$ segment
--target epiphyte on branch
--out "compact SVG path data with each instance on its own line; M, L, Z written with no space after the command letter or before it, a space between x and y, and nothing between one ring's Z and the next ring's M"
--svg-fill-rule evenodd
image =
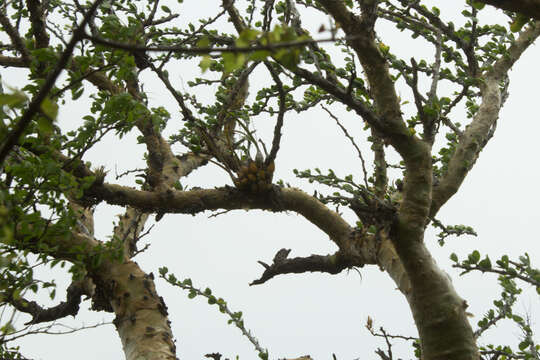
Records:
M248 191L252 193L259 193L269 191L272 187L272 181L275 165L273 161L266 166L263 162L259 162L251 160L248 160L248 162L241 166L237 173L237 177L233 179L234 182L237 188L244 191Z

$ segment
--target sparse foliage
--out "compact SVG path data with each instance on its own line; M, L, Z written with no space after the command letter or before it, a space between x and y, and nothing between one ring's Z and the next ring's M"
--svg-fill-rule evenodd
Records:
M157 223L163 216L249 209L296 213L310 221L338 247L335 254L289 257L290 249L281 249L269 264L259 260L265 271L250 285L265 284L276 276L309 272L337 273L366 266L377 266L388 274L409 303L419 336L393 335L368 318L367 330L385 340L388 349L375 352L382 359L393 359L392 341L410 341L418 359L539 359L539 350L529 321L512 310L523 284L531 284L540 295L540 275L527 253L515 261L505 255L495 263L475 250L464 261L452 254L453 266L467 272L497 273L502 294L472 329L466 303L456 292L447 275L437 266L424 242L427 227L438 227L441 247L451 236L478 235L469 225L446 225L436 215L461 186L496 130L499 113L508 96L509 71L540 34L537 12L518 13L504 12L508 22L483 22L484 2L468 1L462 5L463 26L447 20L438 8L407 0L309 0L223 1L210 4L208 18L182 19L183 0L107 1L12 0L0 3L0 65L7 71L21 71L21 83L4 85L0 98L0 300L6 309L29 314L29 324L48 323L78 313L83 297L91 300L93 310L115 313L114 323L128 359L175 359L177 350L169 322L166 301L156 291L153 273L146 273L132 258L146 249L139 240L148 233L152 213ZM307 116L320 107L332 119L357 158L346 174L318 168L294 170L294 185L275 178L280 166L282 135L288 115ZM145 148L145 168L129 169L113 178L111 170L89 163L88 154L108 136L121 140L134 133ZM273 356L244 325L242 313L230 310L225 300L194 286L191 279L179 280L163 266L159 278L188 292L188 297L203 297L221 311L251 342L262 360ZM33 273L36 267L63 267L73 277L64 301L48 309L28 297L29 292L56 298L56 283L41 280ZM379 36L376 24L385 23L431 49L433 56L404 59ZM478 345L478 337L505 318L523 332L518 350L504 344ZM0 331L0 358L23 359L24 349L11 348L10 341L31 332L3 316ZM94 237L94 213L103 204L125 207L108 240ZM191 172L207 165L226 173L231 180L214 188L187 187L181 183ZM149 74L158 82L158 88L175 102L157 106L146 90ZM512 11L525 11L535 2L515 1L513 7L498 1L484 1ZM84 109L84 115L68 124L61 120L71 105ZM305 20L308 12L324 23L316 33ZM273 121L272 131L265 135L257 120L264 117ZM317 187L313 196L298 188L307 181ZM350 224L341 211L350 211L356 219ZM178 73L196 63L198 71ZM344 124L343 109L355 125ZM176 80L189 77L185 87ZM52 329L46 325L38 331L47 332ZM405 87L411 95L399 95ZM206 357L222 358L218 352ZM456 115L461 108L466 117Z

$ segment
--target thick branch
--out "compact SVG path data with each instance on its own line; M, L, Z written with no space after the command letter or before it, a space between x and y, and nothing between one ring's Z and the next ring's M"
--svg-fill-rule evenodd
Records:
M43 48L48 47L49 43L49 37L47 33L46 27L46 23L45 4L37 0L28 0L26 1L30 14L30 19L32 27L32 32L36 41L36 48Z
M484 3L497 7L501 9L515 12L522 13L535 19L540 21L540 0L514 0L510 1L506 0L478 0Z
M449 162L447 174L441 180L440 184L434 189L432 205L430 211L430 217L435 216L438 211L457 191L468 173L476 161L481 151L487 143L490 132L498 118L501 105L501 96L499 84L513 65L540 34L540 22L524 31L510 48L507 54L499 59L484 75L481 90L482 102L473 120L461 137L457 149Z
M5 56L0 55L0 66L9 67L17 67L22 68L27 67L29 66L29 62L24 59L24 58Z
M371 17L359 18L349 11L344 2L332 0L320 0L321 4L343 29L348 37L348 42L355 51L365 72L369 82L377 110L380 122L370 124L386 138L388 138L393 147L400 153L406 163L419 155L423 155L425 149L420 146L420 142L415 136L411 135L401 115L400 104L393 81L390 75L387 62L376 43Z
M10 38L12 44L21 54L22 57L26 62L29 58L29 53L24 44L23 40L18 32L18 30L12 26L7 15L0 10L0 24L4 30Z
M255 285L262 284L274 277L281 274L313 272L322 272L332 274L339 274L342 270L356 266L361 266L364 264L354 264L346 257L342 255L339 251L334 254L325 256L317 255L312 255L308 257L287 258L291 249L281 249L276 254L271 265L269 265L261 261L258 262L266 269L260 278L250 283L250 286Z
M98 200L103 200L110 204L135 207L147 212L183 213L194 214L208 210L261 209L275 211L294 211L302 215L321 229L340 247L345 245L346 240L352 229L337 213L329 209L317 199L296 188L275 188L267 194L249 194L233 188L227 187L212 189L202 189L186 191L178 191L170 189L160 193L138 190L118 185L105 184L93 186L86 194Z

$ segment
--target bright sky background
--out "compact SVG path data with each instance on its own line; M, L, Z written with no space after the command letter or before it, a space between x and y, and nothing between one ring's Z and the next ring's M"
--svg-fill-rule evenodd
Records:
M407 303L388 276L373 266L336 275L312 274L280 276L263 285L249 287L248 283L261 275L263 269L256 260L271 262L276 251L284 247L292 249L291 256L332 253L337 249L327 236L307 221L293 213L278 214L241 210L209 218L210 213L196 215L166 215L143 241L151 243L150 249L135 259L145 271L157 273L159 267L165 265L179 278L190 277L199 288L210 287L215 295L226 299L230 309L243 311L246 325L268 350L272 359L310 354L314 359L330 359L334 352L338 359L375 359L374 349L385 348L384 341L372 337L364 327L368 315L373 318L376 327L383 326L389 333L416 336L416 330ZM474 274L462 278L450 266L449 255L454 251L462 258L475 249L489 253L493 262L503 253L515 258L527 251L538 268L540 263L540 243L536 229L540 218L538 211L540 171L537 162L540 121L537 111L540 49L538 45L530 48L511 72L510 96L501 114L497 131L459 192L441 211L438 218L446 224L464 224L472 226L478 233L478 237L450 238L442 249L436 242L436 231L428 230L426 241L439 265L449 273L458 292L470 305L469 311L476 315L471 321L474 327L499 294L495 276ZM359 180L361 173L354 150L325 112L313 110L307 113L288 115L285 120L283 142L277 161L276 179L281 178L311 193L313 188L309 183L293 178L292 169L331 168L341 175L353 173ZM252 359L257 357L251 345L215 306L210 306L202 299L189 300L186 293L157 279L156 286L169 308L173 332L177 340L178 357L182 359L201 359L205 353L218 352L229 358ZM24 356L40 359L116 359L124 357L119 339L112 324L66 336L35 336L20 340ZM119 172L142 166L141 155L145 148L134 145L134 135L119 141L111 136L90 154L94 166L103 165L110 169L108 181L114 182L115 166ZM395 52L407 59L418 54L432 55L434 50L410 39L409 35L397 33L392 26L381 26L380 38ZM210 187L231 184L225 173L214 168L203 168L181 182L190 186ZM540 299L532 288L525 286L525 293L514 310L522 314L531 314L537 336L540 331ZM122 212L118 207L100 206L96 212L96 237L103 239L111 235L114 217ZM151 103L166 105L173 114L177 114L176 106L147 69L141 76L147 80ZM198 2L186 1L180 22L215 13L217 2L203 0ZM488 333L487 340L516 345L519 335L518 329L501 325ZM89 312L87 300L80 318L61 322L74 326L112 320L110 314ZM61 125L77 127L86 109L80 105L65 107L60 114ZM335 112L360 140L362 124L355 115L339 109ZM442 11L459 24L463 20L453 2L433 1ZM21 74L0 69L4 82L15 87L24 81ZM187 89L187 82L196 74L188 67L181 67L175 79ZM411 358L410 347L396 342L393 350L396 357ZM329 19L305 16L302 20L314 30ZM58 272L47 271L43 276L56 278L61 288L67 286L67 279ZM259 120L263 129L271 130L276 119ZM486 11L486 18L499 18L496 11ZM369 144L362 143L365 155L369 157ZM171 120L171 124L181 122L180 118ZM353 217L346 214L346 219L353 223ZM465 118L452 118L463 123ZM401 89L405 98L408 90Z

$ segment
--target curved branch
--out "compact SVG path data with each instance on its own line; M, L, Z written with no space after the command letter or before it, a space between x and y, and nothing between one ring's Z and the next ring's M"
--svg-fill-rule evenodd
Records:
M86 191L85 195L99 201L103 200L110 204L135 207L146 212L154 212L194 214L208 210L262 209L276 212L287 211L294 211L302 215L326 233L340 248L346 245L352 229L339 214L329 209L316 198L296 188L280 188L276 186L267 194L250 194L227 186L214 189L201 189L186 191L178 191L170 189L160 193L133 189L129 187L112 184L96 184Z
M33 318L28 322L24 324L27 325L53 321L63 318L70 315L75 317L78 313L82 295L92 296L92 286L90 278L85 279L73 282L67 289L66 300L55 306L48 308L44 308L42 307L34 301L29 301L22 298L15 298L10 295L7 300L14 307L19 311L30 314Z
M461 137L457 148L448 165L448 172L441 180L438 186L434 188L430 216L435 216L439 209L455 194L476 161L481 151L488 142L491 129L497 121L501 107L501 93L499 84L513 65L540 34L540 22L524 31L509 49L508 53L500 58L484 75L481 87L482 102L473 120Z

